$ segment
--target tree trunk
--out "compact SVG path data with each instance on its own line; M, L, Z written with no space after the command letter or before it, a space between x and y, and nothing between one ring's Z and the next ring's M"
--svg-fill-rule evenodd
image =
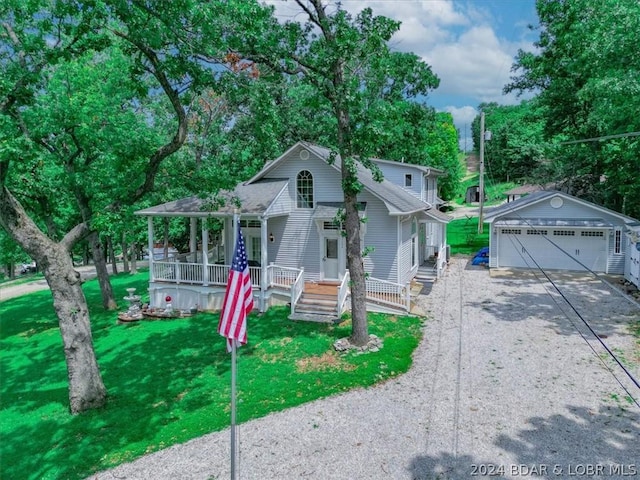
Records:
M87 244L83 242L84 243L82 248L83 254L83 265L85 266L89 265L90 261L90 259L89 248Z
M80 275L74 269L70 254L72 246L87 230L82 224L70 231L60 243L54 242L45 235L28 216L21 205L5 187L0 188L0 223L8 233L37 263L42 270L51 290L62 337L69 382L69 391L70 411L74 414L104 405L106 398L106 391L101 377L94 350L87 305L81 286Z
M130 272L129 265L128 251L127 247L126 236L124 232L123 231L122 237L121 246L123 261L123 271L125 272Z
M80 274L73 269L73 265L69 258L68 252L56 245L55 249L50 247L48 256L40 261L45 264L45 277L49 284L54 300L54 308L57 314L62 335L69 382L69 397L71 413L78 413L91 408L96 408L104 405L106 398L106 392L97 363L94 350L88 310L86 302L81 286Z
M131 247L131 272L130 272L132 275L137 273L137 256L138 258L137 244L134 242L132 242Z
M345 207L345 224L347 248L347 263L350 275L351 287L351 305L352 331L349 340L354 346L365 346L369 340L366 304L366 280L361 248L360 225L360 220L357 207L357 193L359 189L359 184L355 168L352 168L353 159L350 132L350 124L348 112L342 105L338 104L336 110L338 121L338 137L341 160L341 173ZM342 78L340 73L337 77Z
M366 344L369 340L367 315L366 306L366 279L361 247L360 224L360 220L357 207L357 199L355 194L345 192L344 196L345 204L345 223L347 246L347 262L350 275L351 285L351 302L352 332L349 340L353 345L362 346Z
M101 291L103 306L106 310L114 310L118 308L114 296L112 287L110 281L104 254L101 246L97 232L92 232L88 238L91 248L94 261L94 264Z
M108 257L110 262L112 266L112 274L116 275L118 272L117 261L113 245L113 240L111 236L107 236L107 247Z

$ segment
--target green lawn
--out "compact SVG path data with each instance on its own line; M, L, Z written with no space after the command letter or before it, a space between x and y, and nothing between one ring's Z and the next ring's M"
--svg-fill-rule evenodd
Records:
M489 245L489 224L484 224L482 234L478 234L478 217L457 219L450 222L447 226L447 242L450 246L452 255L458 254L469 255L476 253L481 248Z
M136 458L142 455L228 426L230 422L230 359L224 339L216 333L217 315L202 313L186 319L146 321L124 325L116 324L116 313L102 311L98 283L94 280L84 284L91 315L96 353L109 396L106 408L74 416L68 413L67 378L60 335L49 292L43 291L0 303L0 439L0 479L76 479ZM251 315L248 322L248 344L238 350L238 423L356 387L371 385L407 371L421 335L421 318L373 314L369 318L370 331L384 339L384 348L378 352L362 355L336 353L332 347L334 341L351 333L349 319L338 326L309 323L295 323L286 319L288 310L275 307L262 316ZM147 289L148 273L133 276L122 274L112 278L114 290L125 295L125 287L136 287L139 292Z

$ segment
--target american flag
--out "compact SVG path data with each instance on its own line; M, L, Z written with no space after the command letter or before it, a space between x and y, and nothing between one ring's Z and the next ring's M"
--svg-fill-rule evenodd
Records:
M254 307L252 287L244 241L239 224L232 266L229 272L227 285L218 327L218 332L227 339L228 349L231 350L232 340L236 340L241 344L246 344L247 340L246 327L246 316Z

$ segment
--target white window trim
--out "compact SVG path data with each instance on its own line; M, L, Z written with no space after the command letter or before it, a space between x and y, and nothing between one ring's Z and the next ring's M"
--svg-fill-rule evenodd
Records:
M614 230L613 236L614 246L614 255L624 255L623 246L622 230L618 227L617 226Z

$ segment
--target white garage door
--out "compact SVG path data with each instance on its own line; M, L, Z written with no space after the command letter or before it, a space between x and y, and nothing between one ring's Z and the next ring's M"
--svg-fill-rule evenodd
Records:
M498 267L515 267L536 268L536 264L545 269L584 270L588 269L599 272L606 272L607 256L606 231L597 229L591 230L584 230L561 228L517 228L500 228L498 239Z

